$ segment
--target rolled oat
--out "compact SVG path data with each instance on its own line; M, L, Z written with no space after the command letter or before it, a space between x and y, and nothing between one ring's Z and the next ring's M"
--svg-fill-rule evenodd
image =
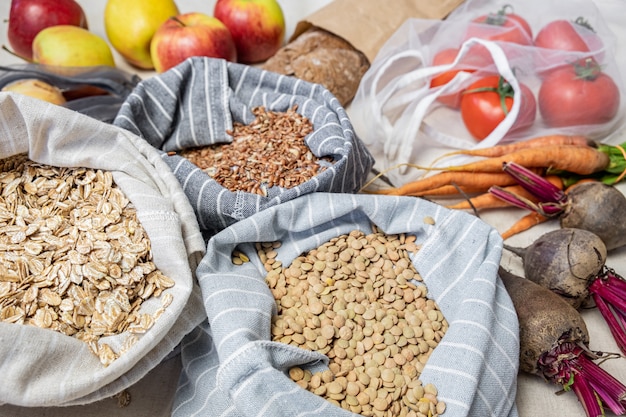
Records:
M149 238L137 218L135 208L116 185L110 172L85 168L61 168L35 163L24 154L0 160L0 320L10 323L30 325L53 330L84 341L106 366L136 342L136 335L151 329L155 319L154 315L139 312L142 303L149 298L162 296L162 309L171 303L171 295L162 291L174 286L174 281L160 272L153 263ZM129 333L123 348L118 353L99 339L125 332Z

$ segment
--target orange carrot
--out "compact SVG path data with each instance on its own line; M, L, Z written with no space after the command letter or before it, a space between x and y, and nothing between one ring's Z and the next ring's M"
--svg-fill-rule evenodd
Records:
M460 187L469 187L473 189L481 189L486 190L493 185L508 186L516 183L512 176L502 171L502 165L499 172L442 172L434 175L409 182L399 187L380 190L372 193L380 194L395 195L415 195L449 185L456 185Z
M464 209L469 210L473 209L477 210L510 207L513 205L499 198L488 192L457 203L446 206L447 208L454 209ZM511 186L504 187L504 190L518 195L532 201L536 201L535 197L521 186L519 185L513 185ZM559 176L552 175L544 177L549 181L556 186L562 189L563 187L563 181Z
M443 186L427 190L415 192L407 195L418 197L436 197L457 196L462 193L467 194L485 193L488 190L483 187L474 187L451 185L443 185Z
M509 229L502 233L501 232L501 237L505 240L513 236L529 229L538 224L545 222L550 219L534 211L532 211L515 222Z
M594 148L569 145L560 145L523 149L503 156L485 159L461 165L442 168L435 168L443 171L487 172L501 172L503 163L508 162L514 162L527 168L542 168L567 171L582 175L587 175L604 170L609 164L609 158L607 154Z
M441 157L463 154L464 155L490 157L498 157L523 149L547 146L557 146L564 145L593 147L594 143L585 136L575 135L554 134L550 135L541 136L525 140L481 149L461 150L445 154Z

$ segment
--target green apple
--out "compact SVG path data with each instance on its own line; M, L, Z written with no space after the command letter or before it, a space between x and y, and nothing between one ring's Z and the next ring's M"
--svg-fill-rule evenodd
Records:
M214 9L213 15L225 24L231 32L237 50L238 62L249 64L262 62L274 55L283 43L286 29L284 15L277 0L217 0Z
M179 14L178 8L173 0L108 0L105 7L104 16L105 31L112 46L125 60L135 67L148 70L154 68L150 51L150 43L157 29L169 18Z
M151 43L151 54L156 71L160 73L177 65L192 56L203 56L223 59L233 62L237 60L236 48L232 37L227 27L215 17L198 12L191 12L170 18L156 31Z
M66 67L106 66L115 66L114 58L111 49L106 41L101 37L81 27L70 25L58 25L45 28L36 35L33 41L33 62L44 65Z

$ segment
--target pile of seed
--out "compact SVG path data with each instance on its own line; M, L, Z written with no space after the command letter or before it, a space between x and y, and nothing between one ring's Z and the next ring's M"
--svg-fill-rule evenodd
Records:
M314 130L311 121L296 112L296 105L285 112L268 111L262 106L251 109L255 117L253 122L247 125L235 122L232 130L226 133L233 137L231 143L217 144L184 150L179 153L205 172L221 185L231 191L242 191L267 196L268 189L275 186L283 188L292 188L309 180L324 169L333 160L327 157L317 158L306 145L304 138ZM326 165L319 163L323 160Z
M268 272L266 280L277 303L278 313L273 319L272 330L273 340L324 353L330 360L329 370L315 374L297 367L290 370L290 377L304 388L352 412L366 416L421 417L441 415L445 410L445 403L437 401L437 390L432 384L422 385L419 377L431 353L446 332L448 324L434 301L426 298L427 290L409 258L409 253L418 250L414 235L387 235L375 228L371 235L356 231L340 236L297 258L286 268L276 259L279 243L257 243L257 251Z
M61 168L35 163L24 154L0 160L0 321L35 326L53 330L86 342L106 367L137 341L136 335L147 332L172 301L172 295L162 291L173 286L175 282L161 273L152 261L150 240L137 218L136 210L114 182L111 172L82 168ZM123 348L117 353L107 344L100 341L101 337L119 334L129 332ZM139 312L142 303L152 297L161 297L161 307L152 314Z

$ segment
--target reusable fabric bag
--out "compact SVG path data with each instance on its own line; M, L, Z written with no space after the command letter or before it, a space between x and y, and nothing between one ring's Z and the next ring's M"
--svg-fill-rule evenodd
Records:
M24 79L35 78L48 83L60 89L64 94L67 100L63 106L108 123L112 123L123 102L141 80L137 75L128 73L120 69L106 66L87 67L65 67L61 68L35 64L21 64L23 65L0 66L0 89L11 83Z
M615 38L592 0L559 3L531 0L512 4L483 0L467 0L444 20L422 19L408 19L382 47L363 78L349 112L358 134L375 157L378 169L386 172L388 178L398 185L431 172L406 166L429 167L442 154L456 150L484 148L501 143L519 141L542 135L557 134L585 135L595 140L604 140L623 125L623 113L626 97L621 77L622 69L616 64L614 52ZM619 90L619 109L613 119L595 124L574 123L568 126L556 127L547 124L540 111L539 90L547 75L556 69L582 60L593 56L603 73L611 77ZM498 73L514 88L514 103L504 120L484 139L478 140L470 135L462 120L459 108L441 103L444 97L459 97L459 93L478 79ZM573 21L582 16L595 32L580 27L573 29L586 42L589 52L558 50L535 46L533 37L546 25L555 20ZM498 11L519 15L530 24L531 35L521 43L508 41L513 30L519 30L520 26L502 27L473 21L489 15L496 19ZM528 87L535 101L535 108L521 113L521 85ZM432 78L457 69L463 69L445 85L431 87ZM438 161L434 166L441 167L468 161L468 157L457 156ZM453 49L452 62L438 64L434 61L440 52ZM530 126L523 129L518 127L523 121L530 121ZM591 110L584 105L580 107L581 115ZM548 103L560 107L563 103ZM589 88L595 88L590 81Z
M356 135L345 111L336 98L325 87L250 66L232 63L218 59L194 57L159 75L141 82L123 105L114 123L144 138L155 147L166 152L219 143L230 143L233 138L225 133L233 128L234 121L247 124L255 118L250 109L262 105L269 111L286 111L297 104L297 111L313 123L314 131L305 138L306 143L316 157L331 156L335 162L313 178L293 188L269 187L267 197L242 191L233 192L223 187L209 175L180 155L164 156L165 161L181 184L198 217L201 229L209 236L238 221L267 208L312 192L357 192L364 183L374 162L369 152Z
M139 337L134 345L105 367L84 341L57 332L28 325L0 322L0 373L4 382L0 385L0 402L24 406L54 406L83 404L109 397L138 381L172 352L184 336L199 324L206 316L201 306L193 272L205 249L195 216L179 184L154 148L142 139L124 130L68 109L32 98L11 93L0 93L0 157L5 158L26 152L33 161L60 167L84 167L111 171L115 182L136 208L139 221L149 236L153 262L165 275L175 281L175 285L165 291L173 296L172 302L149 330ZM117 353L129 334L125 333L101 338L99 342L107 342ZM143 303L139 312L153 313L162 303L157 297Z
M519 353L518 322L514 307L497 274L503 243L497 232L481 220L466 213L450 210L422 199L358 194L312 193L267 209L228 227L209 240L206 254L196 271L208 320L186 337L181 345L182 373L173 406L173 417L229 415L235 417L349 416L353 414L300 387L287 376L288 369L297 365L314 371L324 369L329 360L325 355L271 340L271 320L276 311L275 300L265 280L266 271L254 249L254 243L281 241L276 258L285 268L298 256L338 236L358 229L370 234L373 223L386 234L414 234L421 248L410 257L424 281L430 298L435 300L449 324L447 332L432 353L420 377L423 384L434 383L438 390L438 399L447 403L445 414L456 417L471 416L517 416L515 401ZM231 261L234 249L244 252L251 261L237 266Z

